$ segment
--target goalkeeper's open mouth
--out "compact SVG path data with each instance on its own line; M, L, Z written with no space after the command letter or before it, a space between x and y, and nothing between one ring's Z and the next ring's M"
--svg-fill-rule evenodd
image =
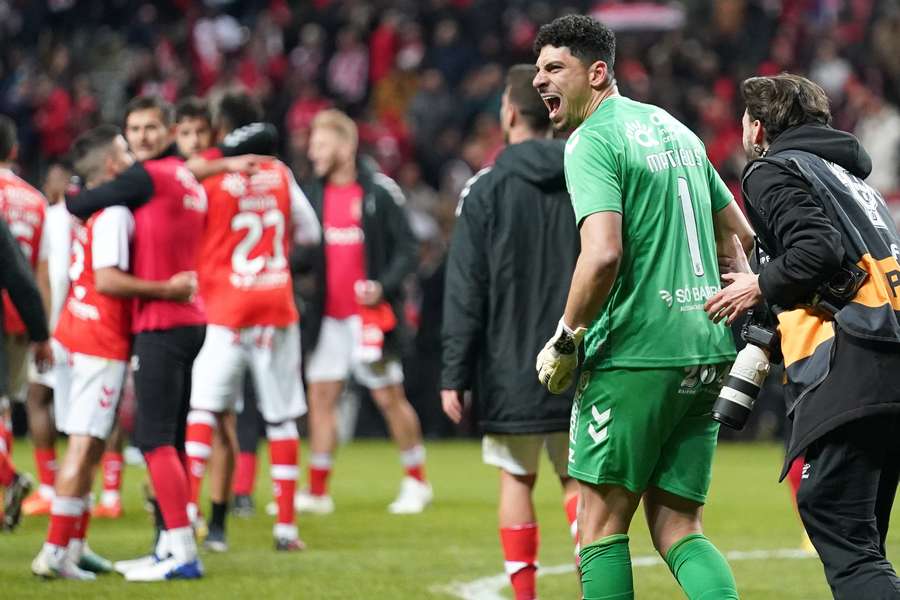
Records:
M549 117L552 121L557 116L561 108L562 102L562 97L556 94L546 93L541 95L542 98L549 111Z

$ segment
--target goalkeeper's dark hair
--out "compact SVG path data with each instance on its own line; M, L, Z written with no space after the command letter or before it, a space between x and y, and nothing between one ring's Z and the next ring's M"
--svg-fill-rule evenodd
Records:
M261 121L263 117L263 112L259 103L248 93L241 91L232 91L224 94L215 106L214 119L217 127L227 132Z
M5 115L0 115L0 161L7 161L11 159L13 151L17 144L17 129L13 119Z
M827 125L831 123L831 113L827 94L819 85L804 77L787 73L783 73L772 77L755 77L745 80L741 85L741 92L749 117L762 123L765 131L766 140L770 143L787 129L804 124L813 123Z
M535 56L539 55L542 48L548 45L557 48L567 47L570 53L587 66L599 60L605 62L611 73L614 65L616 41L614 33L608 27L596 20L586 15L567 15L558 18L548 24L541 26L533 43L533 49Z
M156 95L135 96L126 106L123 122L127 127L128 117L135 112L154 109L159 111L161 120L164 126L168 128L173 124L174 113L172 105L161 97Z
M116 126L109 124L103 124L82 134L74 141L70 150L70 157L74 171L85 183L94 178L103 166L106 157L105 153L109 148L115 139L121 135L121 130Z
M212 120L209 105L205 100L195 96L189 96L179 101L175 108L175 116L174 121L176 124L180 122L184 119L192 118L197 119L205 119L211 126Z
M513 66L508 70L506 80L506 88L510 102L514 105L531 130L538 132L546 132L551 126L548 110L541 97L532 84L537 68L532 64L518 64Z

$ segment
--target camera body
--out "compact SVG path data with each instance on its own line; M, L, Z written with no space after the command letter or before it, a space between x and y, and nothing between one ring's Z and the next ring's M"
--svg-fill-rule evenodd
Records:
M755 319L755 313L751 313L750 318L741 330L741 336L747 345L739 352L715 402L712 411L712 418L720 423L736 430L742 430L745 426L764 381L769 372L770 358L779 354L780 337L777 331Z

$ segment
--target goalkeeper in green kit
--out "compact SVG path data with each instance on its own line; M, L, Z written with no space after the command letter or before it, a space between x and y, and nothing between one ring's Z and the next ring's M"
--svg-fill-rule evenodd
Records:
M615 37L607 27L588 17L569 15L542 27L535 41L537 72L533 83L547 105L551 121L558 130L573 130L565 149L565 174L582 242L565 310L556 332L536 359L539 379L553 393L571 386L583 340L585 362L577 387L570 425L569 474L580 482L579 527L582 589L585 600L634 598L627 531L642 497L653 542L690 600L738 599L733 576L725 558L702 533L701 516L709 485L718 429L709 412L735 353L729 328L711 323L703 311L704 302L720 289L720 274L753 246L752 231L729 191L713 169L698 137L664 110L619 96L613 73Z

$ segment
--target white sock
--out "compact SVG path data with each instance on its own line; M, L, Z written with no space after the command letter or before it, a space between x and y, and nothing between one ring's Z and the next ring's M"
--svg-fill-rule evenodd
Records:
M53 485L40 484L38 490L39 496L45 499L52 500L55 494Z
M400 458L401 462L404 467L412 467L419 466L424 464L426 455L424 445L418 444L407 450L400 451Z
M167 530L169 544L171 553L178 563L186 563L197 559L197 548L192 527L188 526Z
M100 504L107 506L112 505L116 503L120 500L120 493L115 490L103 490L101 496Z
M309 466L310 468L321 469L331 469L333 465L333 459L331 453L313 453L310 455Z

